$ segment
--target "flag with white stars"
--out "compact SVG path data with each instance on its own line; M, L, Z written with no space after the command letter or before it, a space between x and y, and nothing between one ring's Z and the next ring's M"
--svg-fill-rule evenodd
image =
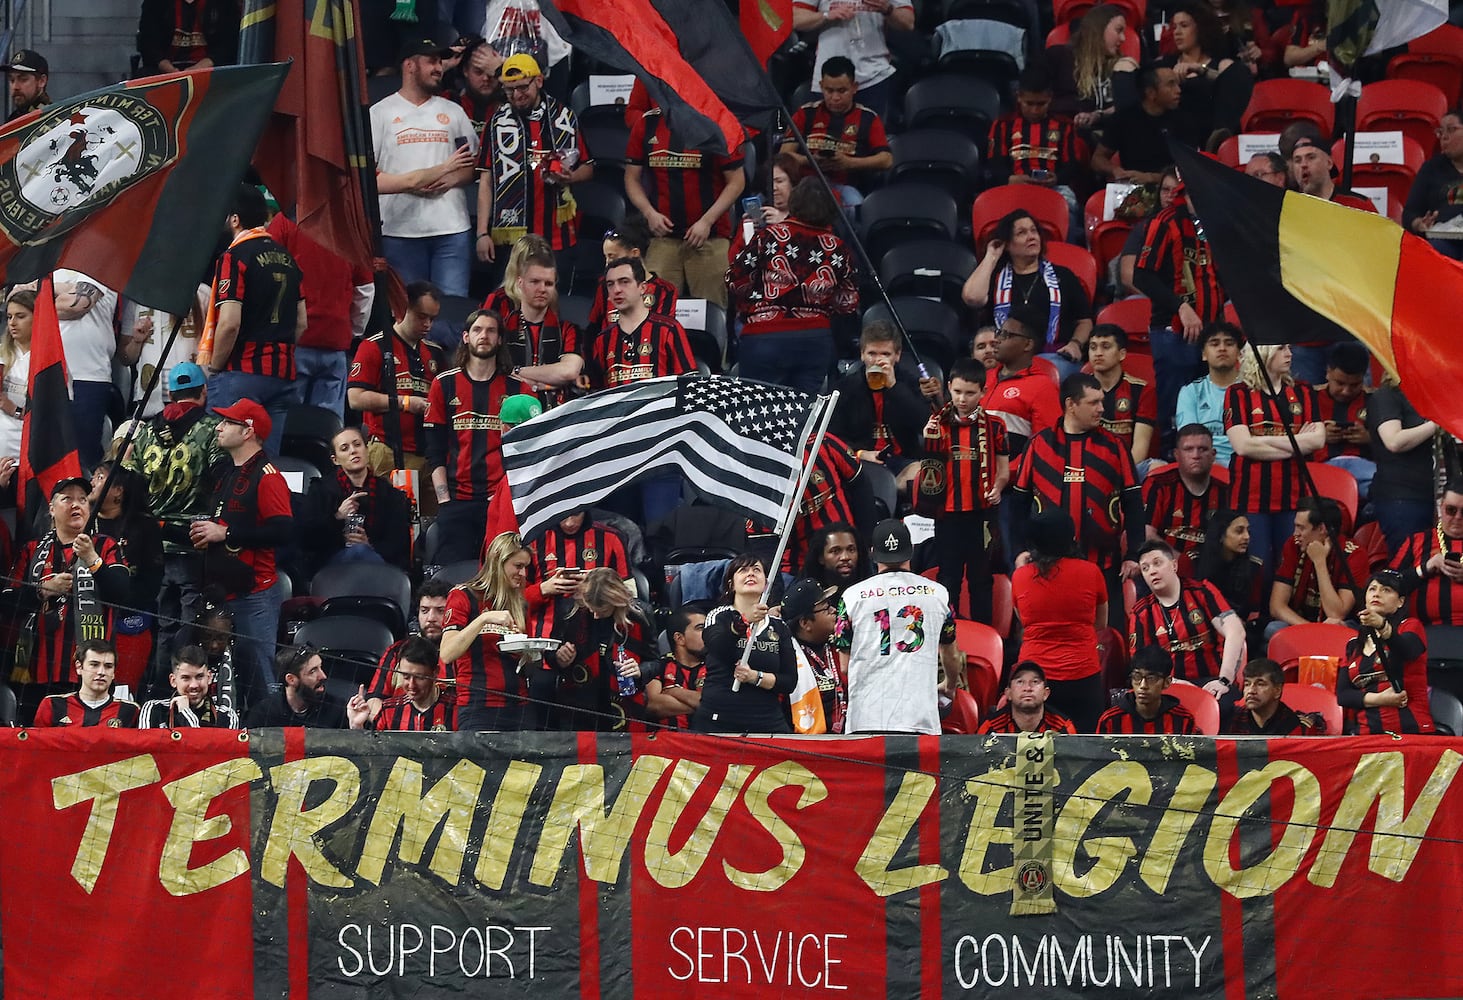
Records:
M760 520L777 522L793 488L804 457L801 446L827 399L783 387L724 376L683 375L635 382L578 399L513 428L503 436L503 461L521 531L527 535L650 475L676 471L706 500Z

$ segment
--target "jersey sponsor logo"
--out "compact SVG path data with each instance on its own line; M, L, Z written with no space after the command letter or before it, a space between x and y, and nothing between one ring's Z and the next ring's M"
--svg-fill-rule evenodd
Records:
M450 117L445 113L438 113L435 117L438 122L444 126L450 124Z
M1085 470L1081 468L1068 466L1064 469L1063 478L1063 483L1085 483Z
M42 115L23 134L16 157L0 166L0 225L15 243L29 244L44 231L48 239L68 231L140 181L168 165L178 154L174 136L161 112L138 94L117 93L66 103Z

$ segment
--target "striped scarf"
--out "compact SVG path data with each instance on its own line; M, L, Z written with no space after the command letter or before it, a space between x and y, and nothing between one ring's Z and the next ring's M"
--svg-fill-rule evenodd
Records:
M1060 319L1061 301L1060 286L1055 269L1051 262L1043 258L1040 262L1040 278L1047 287L1050 305L1049 309L1044 352L1051 352L1057 348L1056 338ZM994 322L997 327L1002 326L1011 309L1014 274L1013 266L1008 262L998 275L993 306Z

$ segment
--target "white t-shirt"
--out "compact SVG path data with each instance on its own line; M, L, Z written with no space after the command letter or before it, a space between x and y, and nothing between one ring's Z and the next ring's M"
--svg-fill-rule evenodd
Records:
M846 589L842 595L835 645L848 653L848 699L845 733L878 731L935 734L941 732L937 692L940 643L953 638L953 622L947 589L938 583L907 571L881 572Z
M884 81L895 74L885 36L885 13L865 8L856 0L797 0L795 5L827 14L831 6L853 6L859 10L851 19L831 23L819 33L812 80L812 86L816 98L823 63L833 56L845 56L854 62L856 83L860 87L868 87ZM912 0L891 0L890 9L912 8Z
M11 364L5 368L3 380L0 387L6 397L23 409L27 399L30 352L19 353ZM23 422L21 417L0 413L0 457L19 457L21 448Z
M185 315L172 349L165 358L163 352L176 316L126 299L123 305L120 338L129 339L137 322L144 318L152 318L152 332L148 340L143 344L135 367L122 371L124 397L135 403L140 401L156 369L161 367L162 374L158 385L141 416L150 417L161 412L166 403L168 376L175 365L196 360L199 334L193 313ZM204 290L201 308L206 308L207 285Z
M119 295L82 272L58 268L53 274L53 281L57 295L69 290L65 286L87 284L97 291L92 308L79 319L58 321L68 373L72 381L103 382L110 383L112 379L112 362L116 349L115 323Z
M478 139L462 106L434 95L418 107L395 92L370 108L371 127L378 171L388 174L399 174L442 164L450 157L463 139L474 154L478 151ZM404 238L423 238L461 233L471 228L467 187L460 186L434 196L409 193L380 195L383 235Z

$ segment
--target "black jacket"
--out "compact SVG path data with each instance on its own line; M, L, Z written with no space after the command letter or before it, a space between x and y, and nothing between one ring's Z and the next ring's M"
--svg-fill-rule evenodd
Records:
M334 516L348 495L341 474L329 472L312 482L301 507L297 537L313 569L318 569L344 547L344 524ZM410 570L411 507L408 497L383 477L373 477L371 496L359 502L358 509L365 517L365 530L372 547L388 563L406 571Z
M868 387L862 365L835 383L839 398L827 431L843 440L851 450L872 450L876 420L872 390ZM920 393L916 382L900 377L892 388L884 390L884 424L899 446L901 455L909 459L919 459L923 453L923 429L931 414L931 406Z

